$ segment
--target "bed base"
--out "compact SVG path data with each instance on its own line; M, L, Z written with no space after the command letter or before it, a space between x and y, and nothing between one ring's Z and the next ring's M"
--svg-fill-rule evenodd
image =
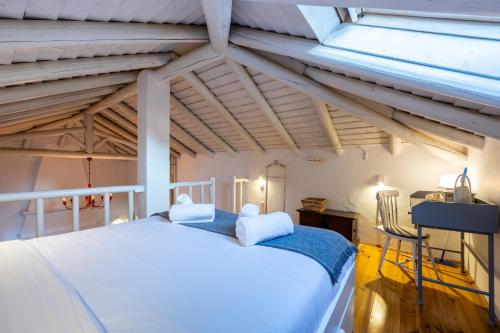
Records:
M352 333L354 330L354 297L355 275L355 260L340 282L343 287L339 290L326 311L316 333Z

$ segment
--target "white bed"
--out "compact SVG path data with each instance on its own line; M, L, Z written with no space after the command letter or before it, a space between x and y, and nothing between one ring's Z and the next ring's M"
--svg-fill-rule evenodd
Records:
M60 235L0 244L0 265L2 272L0 283L0 332L253 332L338 332L340 325L347 333L352 331L354 272L354 257L345 265L340 281L334 287L325 269L314 260L297 253L268 247L242 247L233 238L198 229L163 222L158 216L144 220Z

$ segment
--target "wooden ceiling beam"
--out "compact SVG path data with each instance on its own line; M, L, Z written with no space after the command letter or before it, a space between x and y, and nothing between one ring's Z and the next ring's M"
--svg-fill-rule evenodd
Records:
M436 155L442 158L463 161L465 158L464 154L446 145L405 126L400 123L381 115L375 111L360 104L354 100L350 99L327 88L315 81L278 64L263 57L255 54L243 48L229 44L226 55L231 59L249 67L253 68L310 96L321 100L328 104L334 105L358 118L391 134L423 148Z
M328 108L326 104L320 100L313 98L313 105L322 126L329 140L331 145L334 149L337 155L343 155L344 151L337 132L329 113Z
M54 115L35 120L31 120L26 122L16 124L10 126L0 127L0 134L10 134L26 130L30 130L34 128L41 129L51 129L60 127L66 124L66 119L71 118L77 111L67 113ZM46 127L44 126L53 123L58 123L57 127L48 126ZM61 121L65 121L61 124L59 122ZM37 128L38 125L41 128Z
M242 84L244 86L259 108L267 117L273 127L278 133L284 141L295 154L300 155L300 149L281 122L268 102L245 68L242 65L230 60L225 61L230 65L234 73L238 78Z
M94 131L96 135L100 136L104 138L107 138L109 141L119 143L123 145L127 146L133 149L137 149L137 144L113 135L111 135L108 133L99 129L95 129Z
M473 132L500 139L500 119L438 101L374 84L327 71L310 67L306 67L303 74L316 81L333 88L372 100L402 110L416 114Z
M160 68L155 70L155 74L158 80L170 80L176 77L200 68L216 61L223 59L223 55L218 52L212 47L210 43L207 43L183 55Z
M120 89L116 91L112 94L106 97L86 110L85 112L89 114L96 114L101 111L107 108L120 102L129 97L136 95L137 91L137 82L133 82Z
M12 134L0 135L0 142L2 142L19 139L25 139L42 137L46 137L61 136L65 134L82 134L85 130L85 128L79 127L80 128L74 127L76 128L67 128L51 130L43 130L39 131L23 132Z
M170 145L176 150L182 152L180 153L185 153L192 157L192 158L196 158L197 154L196 152L182 142L176 139L175 137L171 136L170 137L170 141L171 139Z
M402 149L402 140L399 138L392 135L389 138L389 150L392 155L396 156L400 154Z
M114 122L123 128L135 135L137 135L137 126L133 123L126 119L120 115L109 109L104 109L101 113L103 116Z
M137 78L137 71L131 71L129 72L123 72L76 78L56 80L40 83L35 83L22 86L13 86L0 89L0 104L4 104L22 101L67 93L69 93L102 87L134 82Z
M107 119L100 115L95 115L94 118L96 122L107 128L113 132L114 132L127 140L136 144L137 142L137 137L124 129L113 122Z
M201 151L206 154L210 157L213 158L214 156L214 152L213 152L207 148L197 139L185 130L172 119L170 121L171 128L176 132L178 133L183 137L188 138L189 142L193 148L192 150L195 151Z
M31 63L24 63L0 66L0 87L61 79L75 77L125 71L130 71L147 68L153 68L165 65L175 56L170 52L168 53L144 54L131 55L111 56L88 58L70 59L54 61L43 61Z
M0 20L0 49L31 48L77 46L96 46L110 44L125 44L150 43L159 44L172 43L176 44L189 43L199 43L208 41L207 31L204 27L189 25L173 24L98 22L84 21L86 22L68 21L34 20Z
M53 107L59 105L78 101L110 94L115 92L119 86L109 86L107 87L103 87L81 91L56 95L23 101L0 105L0 115L4 115L24 112L47 107Z
M288 5L299 5L322 6L334 7L355 8L363 8L386 9L410 11L416 11L429 13L462 14L469 15L492 16L500 16L500 3L495 1L487 0L476 0L472 2L467 0L450 1L446 0L439 0L435 1L421 0L404 1L394 0L234 0L240 2L247 2L268 3Z
M232 0L200 0L200 1L206 21L211 44L215 50L221 53L224 53L228 43L229 33L231 25Z
M488 77L474 76L425 65L388 59L323 45L314 40L255 29L232 26L230 34L230 42L241 46L291 57L308 63L312 63L320 67L368 78L374 81L388 82L394 85L407 87L411 89L429 91L451 97L494 107L500 107L500 96L498 88L498 81Z
M116 104L109 107L117 113L122 114L120 113L125 113L129 119L130 118L133 123L137 124L137 111L123 102L120 102Z
M260 145L247 131L229 111L225 107L205 84L202 80L197 77L193 72L184 73L183 77L190 83L194 90L198 92L208 103L214 107L216 111L224 117L224 118L241 137L249 144L251 148L258 152L264 153L264 149Z
M199 128L205 132L209 137L212 140L219 146L227 152L232 155L236 156L238 155L236 151L222 139L210 128L172 94L171 95L171 105L180 113L187 118Z
M0 155L20 155L27 156L48 157L71 158L78 159L82 159L90 157L94 159L117 160L135 160L138 158L134 155L120 154L98 153L94 153L90 154L82 151L62 151L58 150L36 149L9 148L8 148L0 148Z
M11 115L5 116L1 116L0 123L0 127L6 127L22 123L30 122L36 122L37 120L45 118L49 116L64 114L71 112L79 111L85 108L89 104L70 105L71 103L67 105L63 105L55 107L50 107L38 109L20 114Z

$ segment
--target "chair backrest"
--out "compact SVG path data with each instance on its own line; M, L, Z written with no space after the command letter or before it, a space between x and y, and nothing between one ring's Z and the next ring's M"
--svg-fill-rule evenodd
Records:
M397 200L398 195L399 197L399 192L395 190L386 190L382 191L378 191L376 196L377 200L377 223L379 215L380 216L384 229L396 229L399 225L398 217Z

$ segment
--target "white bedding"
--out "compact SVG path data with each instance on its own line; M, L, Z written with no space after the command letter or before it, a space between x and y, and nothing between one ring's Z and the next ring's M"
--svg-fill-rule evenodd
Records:
M17 315L16 322L31 318L31 329L18 330L13 332L56 332L65 330L37 329L45 314L31 315L41 308L36 302L40 301L43 307L52 309L53 324L57 325L56 319L66 314L63 325L69 325L65 331L78 332L100 331L100 324L109 332L280 332L314 332L339 286L333 286L325 269L313 259L293 252L262 246L243 247L233 238L194 228L162 222L159 218L151 218L144 222L127 223L73 233L30 240L15 245L16 249L7 252L19 252L18 256L25 256L26 247L42 256L56 273L52 277L40 263L31 268L34 278L16 283L23 294L38 296L32 302L24 299L24 312L7 311L0 305L0 330L5 333L3 322L13 322L12 315ZM64 302L52 302L53 289L70 300L81 299L83 303L63 310ZM50 290L45 290L46 282L56 277L65 282L62 287L55 286ZM0 304L11 304L17 298L16 293L10 292ZM74 326L83 324L70 319L83 317L84 324L93 323L95 328ZM10 286L0 284L0 296L5 296L3 289ZM23 301L17 300L18 310ZM343 267L352 266L352 260ZM11 269L18 269L11 263ZM4 249L0 249L2 259ZM39 270L45 273L42 277Z

